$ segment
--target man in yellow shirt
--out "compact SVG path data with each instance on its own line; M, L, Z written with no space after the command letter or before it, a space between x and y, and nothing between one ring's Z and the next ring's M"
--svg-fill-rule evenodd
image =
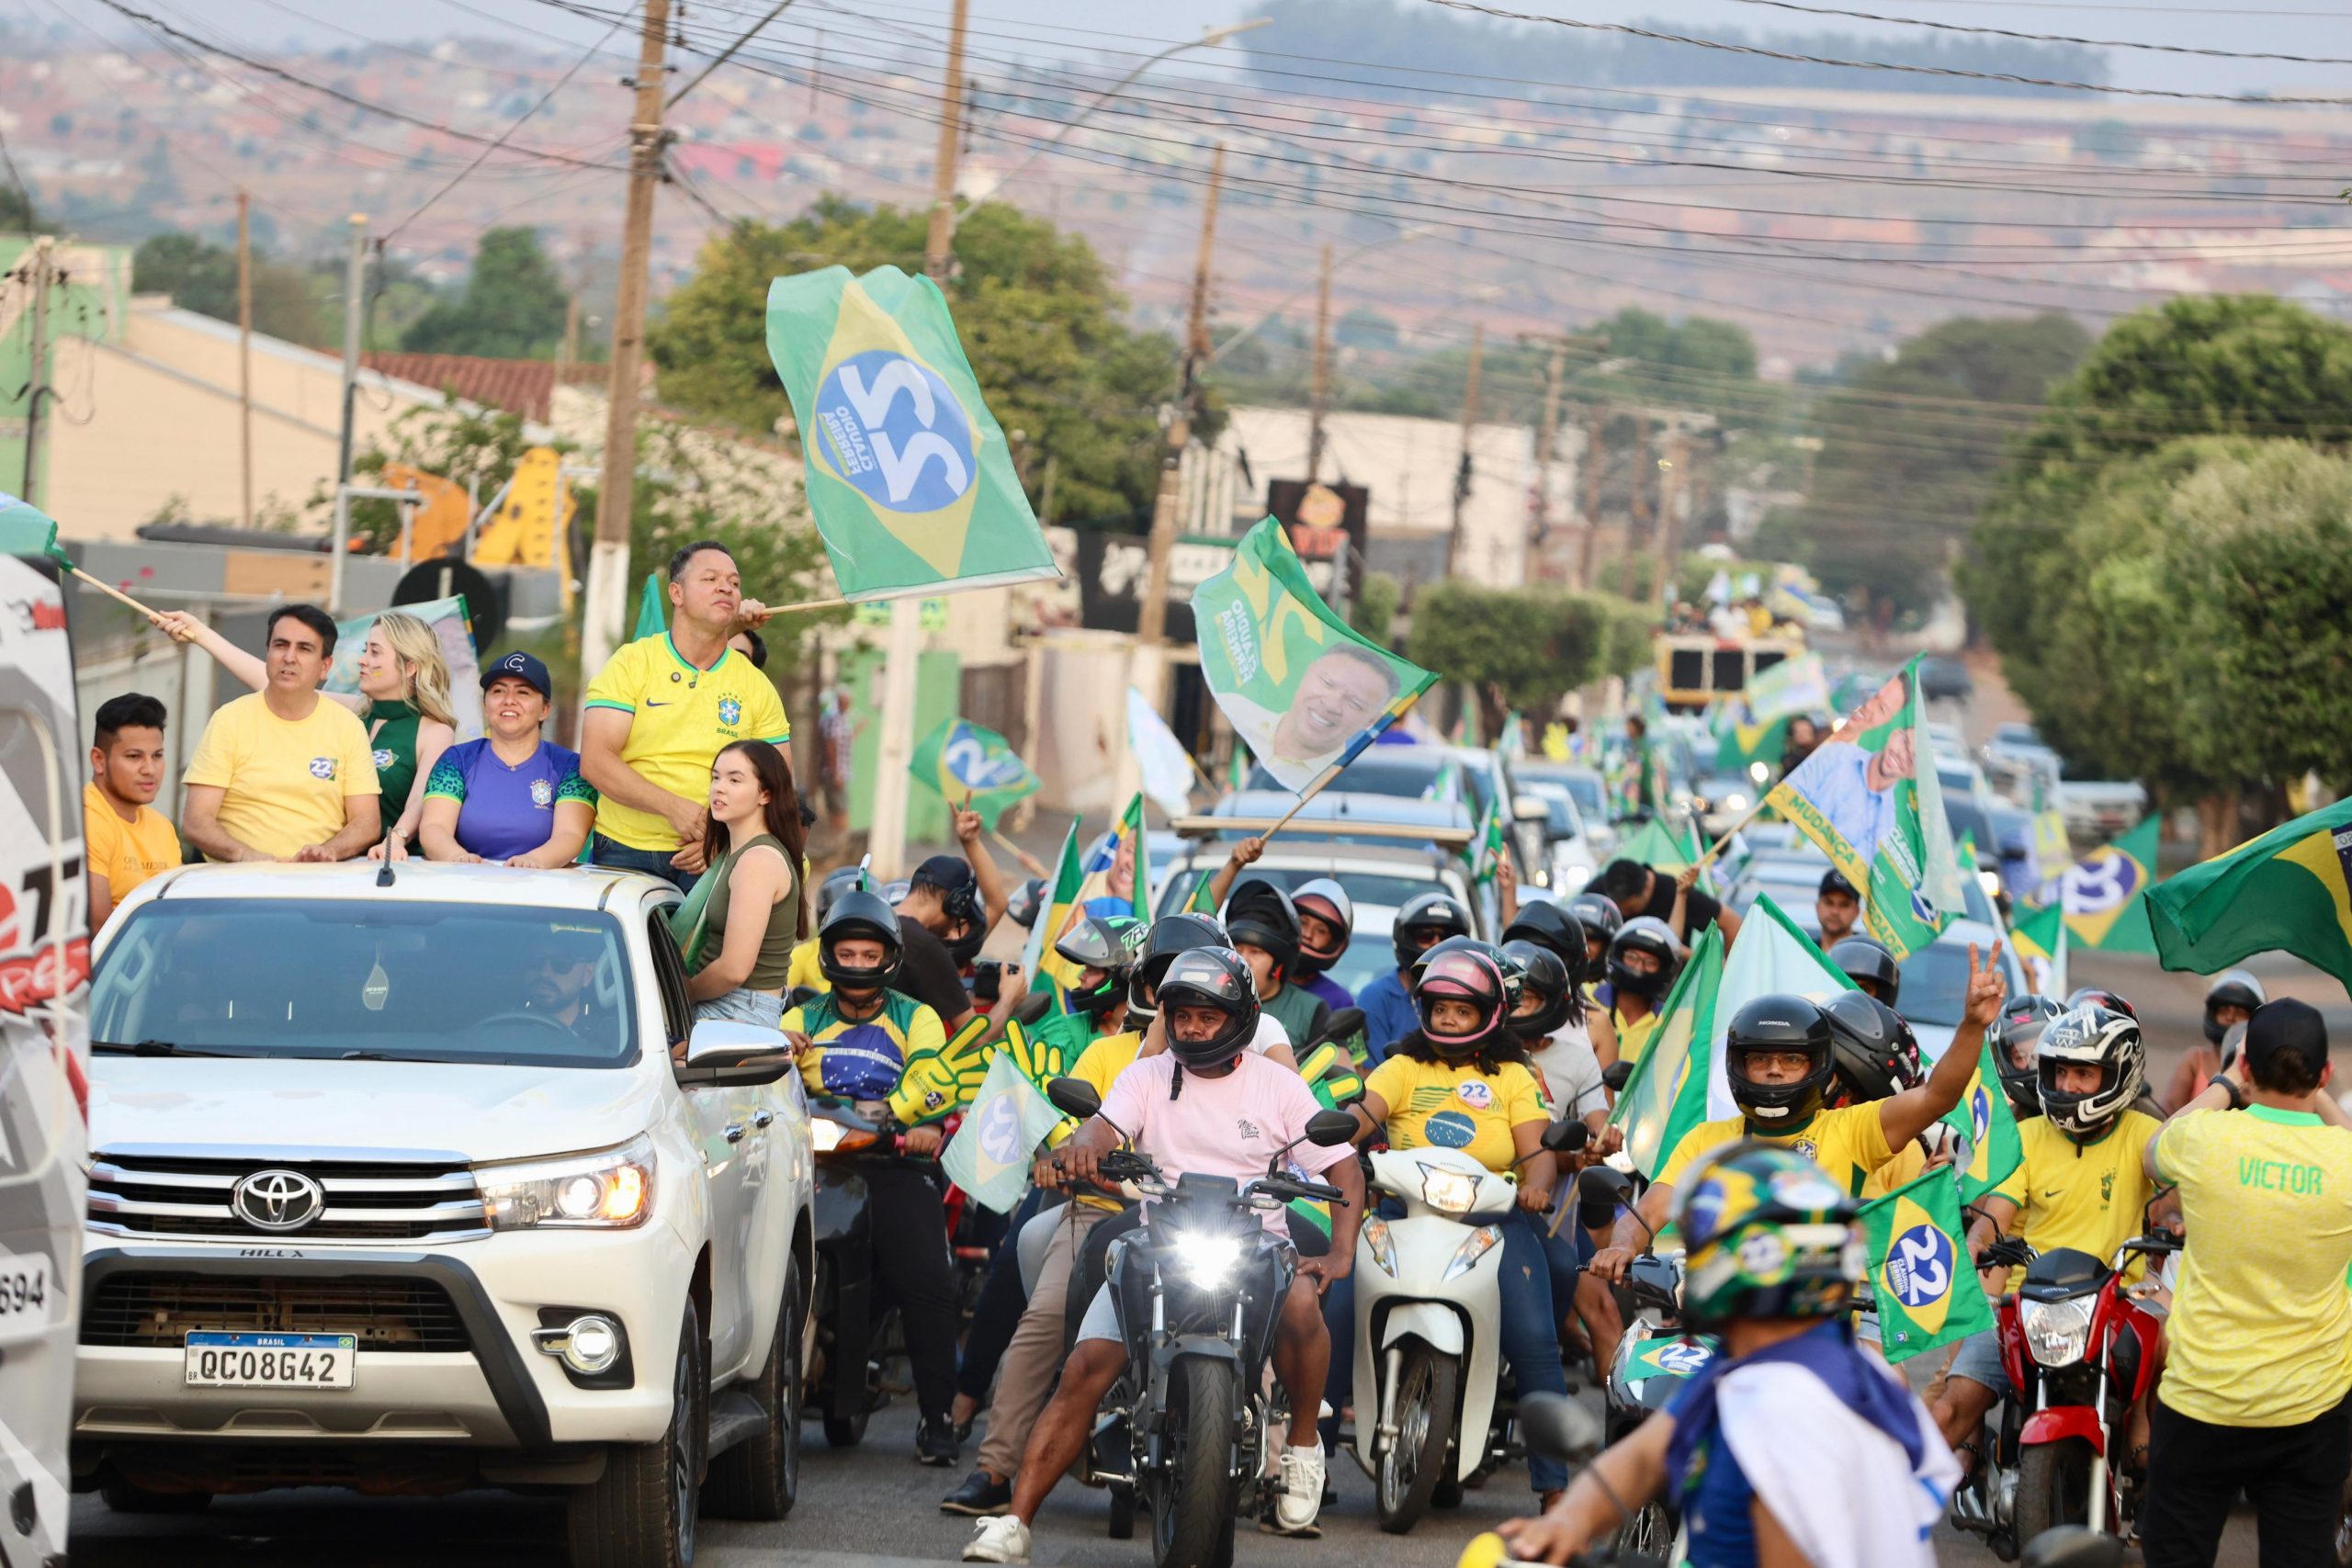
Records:
M2145 1047L2136 1021L2103 1009L2084 1006L2051 1021L2041 1034L2036 1056L2042 1113L2018 1124L2023 1158L2009 1178L1983 1200L1969 1236L1973 1256L2014 1229L2038 1253L2071 1247L2108 1262L2123 1243L2139 1235L2153 1187L2142 1167L2142 1153L2160 1124L2130 1106L2143 1086ZM1978 1438L1984 1417L2008 1385L1995 1329L1986 1329L1962 1341L1933 1413L1967 1473L1979 1455ZM1990 1294L2015 1288L2022 1269L1987 1279Z
M2241 1056L2145 1142L2144 1168L2157 1179L2177 1184L2188 1235L2168 1331L2171 1348L2153 1421L2148 1497L2141 1520L2146 1568L2212 1563L2230 1506L2242 1489L2255 1506L2264 1562L2332 1562L2343 1484L2352 1463L2352 1298L2344 1282L2352 1265L2352 1131L2330 1095L2326 1027L2314 1008L2283 998L2253 1011Z
M1824 1097L1836 1066L1831 1029L1820 1007L1800 996L1770 995L1749 1001L1733 1016L1724 1046L1730 1093L1739 1114L1691 1127L1668 1155L1634 1213L1620 1216L1610 1246L1597 1252L1589 1266L1597 1277L1620 1281L1646 1238L1669 1220L1675 1185L1692 1163L1710 1151L1742 1138L1755 1138L1802 1153L1827 1172L1843 1191L1857 1195L1876 1169L1958 1104L1978 1066L1983 1031L1996 1014L2005 990L1996 944L1984 958L1972 943L1965 1011L1952 1040L1923 1084L1881 1100L1835 1110L1824 1110Z
M267 861L338 862L361 855L380 838L379 784L366 730L354 712L321 694L338 635L335 624L323 611L306 604L277 608L267 624L265 687L220 708L208 722L187 769L183 829L189 842L213 862Z
M90 758L93 778L85 790L85 841L90 901L88 922L92 932L103 926L114 908L138 886L153 875L182 863L183 856L176 832L169 819L152 807L164 776L164 705L151 695L129 694L108 699L96 711Z
M791 730L775 687L747 658L729 646L742 604L741 576L727 549L704 540L681 548L670 562L668 593L674 615L669 633L624 644L592 681L586 695L581 747L581 773L601 795L590 858L597 865L648 872L689 891L704 869L702 843L707 812L709 770L718 750L739 739L756 739L786 748Z

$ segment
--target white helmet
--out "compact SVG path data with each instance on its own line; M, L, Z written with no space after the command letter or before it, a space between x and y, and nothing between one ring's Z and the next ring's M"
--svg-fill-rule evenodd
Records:
M2146 1049L2138 1021L2120 1012L2087 1004L2072 1009L2045 1026L2036 1050L2040 1100L2047 1119L2070 1135L2087 1136L2100 1132L2134 1101L2143 1088ZM2054 1086L2057 1069L2065 1065L2088 1066L2100 1069L2099 1087L2087 1094L2061 1092Z

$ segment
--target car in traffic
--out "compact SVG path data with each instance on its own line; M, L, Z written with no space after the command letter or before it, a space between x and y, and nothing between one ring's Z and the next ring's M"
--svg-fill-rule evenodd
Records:
M1547 815L1544 827L1544 858L1537 872L1535 885L1568 895L1582 889L1607 860L1597 832L1582 814L1573 792L1564 784L1527 779L1521 775L1522 800L1531 796L1544 803Z
M2007 995L2020 995L2032 987L2014 945L2002 939L2002 929L1980 893L1971 902L1991 919L1973 915L1953 919L1931 943L1912 953L1898 964L1902 977L1896 1009L1912 1027L1927 1057L1938 1059L1951 1042L1965 1011L1970 945L1973 944L1981 957L1992 952L1995 941L2001 941L1999 958Z
M1969 701L1973 695L1973 679L1963 663L1953 658L1931 656L1921 660L1918 672L1919 689L1922 695L1928 700Z
M322 1484L411 1494L486 1487L553 1488L567 1496L571 1560L583 1568L680 1568L693 1557L696 1512L780 1519L797 1495L803 1346L813 1249L812 1153L806 1101L784 1036L749 1024L695 1021L668 924L676 889L641 874L410 863L401 865L211 865L175 870L141 886L102 932L92 983L91 1153L72 1447L74 1483L123 1512L187 1511L218 1494Z
M1470 822L1480 822L1490 807L1498 802L1506 826L1505 837L1513 852L1515 873L1524 886L1534 886L1544 859L1544 829L1549 814L1530 796L1523 803L1509 760L1494 749L1426 744L1397 744L1371 746L1344 768L1326 789L1350 795L1459 801L1467 806ZM1252 770L1245 793L1281 791L1281 783L1261 764Z
M1512 769L1521 788L1542 790L1560 787L1569 793L1584 823L1588 840L1597 854L1605 859L1614 846L1618 835L1611 823L1607 782L1596 768L1532 757L1517 759Z

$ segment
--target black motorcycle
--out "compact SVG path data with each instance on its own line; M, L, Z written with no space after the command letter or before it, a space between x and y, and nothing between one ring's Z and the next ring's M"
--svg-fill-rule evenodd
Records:
M881 1301L872 1265L872 1203L862 1165L868 1159L896 1156L898 1131L887 1113L868 1114L877 1108L831 1097L811 1096L809 1109L814 1158L815 1266L811 1303L815 1343L802 1413L819 1416L829 1446L844 1449L863 1441L870 1415L888 1402L883 1377L896 1310Z
M1350 1112L1327 1110L1310 1119L1306 1134L1277 1152L1265 1176L1242 1184L1207 1174L1167 1179L1147 1156L1125 1149L1105 1156L1098 1168L1104 1181L1128 1184L1149 1202L1145 1224L1113 1244L1107 1274L1129 1362L1107 1396L1093 1441L1092 1468L1112 1488L1115 1536L1138 1502L1152 1517L1155 1568L1218 1568L1231 1562L1237 1518L1255 1516L1271 1497L1264 1473L1269 1447L1291 1423L1288 1391L1262 1393L1277 1315L1295 1275L1295 1255L1266 1232L1261 1216L1295 1199L1345 1201L1340 1189L1283 1174L1279 1161L1298 1141L1333 1147L1351 1141L1359 1123ZM1048 1088L1054 1106L1081 1122L1100 1112L1100 1096L1083 1080L1061 1077Z

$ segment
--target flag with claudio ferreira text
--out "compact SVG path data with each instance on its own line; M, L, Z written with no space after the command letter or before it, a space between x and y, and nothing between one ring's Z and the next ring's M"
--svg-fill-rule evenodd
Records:
M1318 775L1351 760L1400 717L1438 678L1355 633L1318 598L1279 522L1270 516L1241 539L1229 567L1203 581L1191 598L1199 638L1202 673L1219 707L1260 762L1287 788L1303 792Z
M1870 696L1767 796L1767 802L1815 842L1864 895L1866 929L1899 960L1927 945L1961 909L1964 892L1943 807L1917 678L1917 656L1895 677Z
M1018 1204L1027 1186L1032 1152L1061 1121L1061 1115L1024 1074L1010 1051L997 1052L963 1122L941 1156L943 1168L953 1181L983 1206L1006 1213Z
M1993 1326L1992 1313L1966 1253L1959 1196L1949 1175L1939 1168L1861 1208L1859 1215L1885 1359L1894 1364Z
M766 344L802 435L808 504L843 596L869 600L1056 577L1058 570L1014 468L1003 432L983 400L944 298L931 279L885 265L856 277L839 265L772 281L766 300Z

